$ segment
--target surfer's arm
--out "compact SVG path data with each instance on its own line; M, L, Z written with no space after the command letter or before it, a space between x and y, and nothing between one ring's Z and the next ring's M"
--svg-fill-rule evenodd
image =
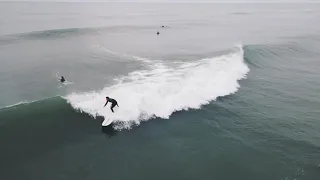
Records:
M108 103L108 101L107 101L104 106L105 107Z

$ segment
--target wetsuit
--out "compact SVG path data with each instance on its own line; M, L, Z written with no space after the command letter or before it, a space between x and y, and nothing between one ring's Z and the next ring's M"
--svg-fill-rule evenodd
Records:
M119 107L117 101L115 99L109 98L108 97L107 101L104 106L105 106L109 103L107 102L111 102L112 103L110 108L112 112L114 112L113 109L116 105Z
M66 81L65 80L63 76L62 76L60 80L62 83Z

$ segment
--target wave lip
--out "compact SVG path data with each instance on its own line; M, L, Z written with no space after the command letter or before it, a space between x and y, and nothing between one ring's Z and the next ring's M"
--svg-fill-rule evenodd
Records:
M192 109L198 109L203 105L207 104L218 97L225 96L236 92L240 87L238 80L245 78L249 70L248 66L244 63L244 54L242 46L237 52L217 57L203 59L192 62L187 62L176 68L172 68L164 65L160 62L156 62L151 70L145 70L133 72L119 80L117 84L111 86L95 92L79 93L70 94L65 97L68 103L70 103L74 109L87 113L94 117L103 116L106 121L111 120L118 122L115 128L120 129L125 128L130 129L133 124L138 124L142 121L155 117L168 119L171 114L176 111ZM120 107L116 113L112 113L108 107L103 108L106 96L114 98L118 101Z
M10 105L5 106L0 108L0 111L6 109L8 109L13 108L18 106L23 105L30 103L31 102L26 101L23 101Z

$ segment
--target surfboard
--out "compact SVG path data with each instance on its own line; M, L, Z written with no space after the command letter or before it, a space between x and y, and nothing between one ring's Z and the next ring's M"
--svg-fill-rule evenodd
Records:
M106 126L110 125L113 121L112 119L106 119L102 122L102 126Z
M102 122L102 126L107 126L111 124L113 122L114 118L104 118L106 119ZM120 107L116 106L113 108L115 114L116 112L117 114L117 112L119 108ZM110 112L111 113L112 113L110 109L109 108Z

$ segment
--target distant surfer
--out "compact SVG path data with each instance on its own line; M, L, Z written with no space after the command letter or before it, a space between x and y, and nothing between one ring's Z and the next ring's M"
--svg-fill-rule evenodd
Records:
M114 113L113 108L117 105L119 108L117 101L114 99L107 97L106 98L107 102L105 103L104 108L108 103L108 102L112 103L110 108L113 113Z
M60 82L64 83L65 82L65 78L62 76L61 75Z
M157 35L159 35L160 34L158 30Z

